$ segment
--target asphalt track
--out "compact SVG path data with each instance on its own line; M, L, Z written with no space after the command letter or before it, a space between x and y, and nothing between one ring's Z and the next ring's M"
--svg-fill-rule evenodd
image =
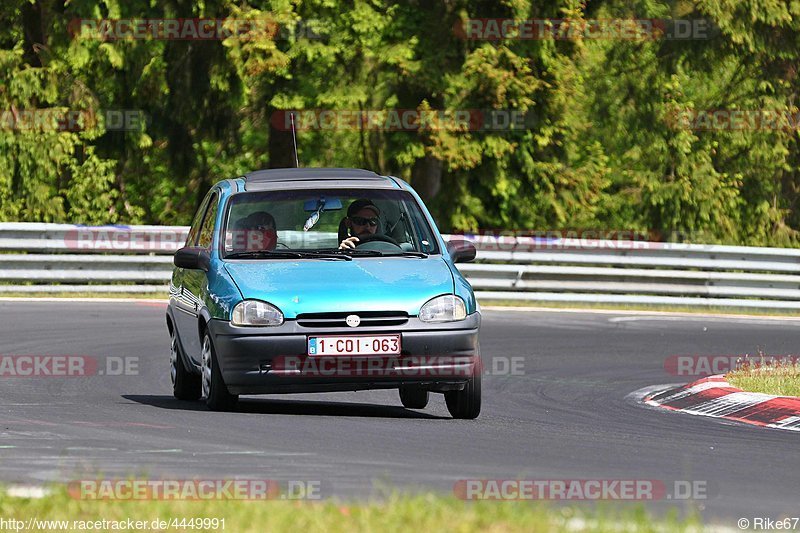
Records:
M172 400L168 371L168 345L163 306L143 303L49 303L1 301L0 306L0 354L77 354L98 357L139 357L138 375L55 378L3 378L0 387L0 482L30 484L134 475L172 479L245 477L267 479L321 481L324 496L359 499L386 489L451 491L459 479L640 479L701 481L707 484L708 498L683 502L663 500L646 504L658 513L669 507L698 506L706 520L735 527L736 517L779 517L800 515L800 435L644 408L628 396L646 386L689 381L666 373L664 359L674 354L741 354L762 349L771 354L798 354L800 321L755 320L704 317L634 316L612 313L485 311L481 342L488 369L497 357L523 357L523 373L485 376L483 412L475 422L450 420L441 395L434 395L426 411L402 409L395 391L245 397L238 413L211 413L200 404Z

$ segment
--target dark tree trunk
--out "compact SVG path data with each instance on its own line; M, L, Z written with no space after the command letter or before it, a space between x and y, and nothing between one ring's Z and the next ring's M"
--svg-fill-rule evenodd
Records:
M24 41L23 56L25 63L37 67L42 67L40 59L35 49L35 45L41 45L45 44L42 29L42 6L40 2L32 3L24 2L21 11L24 30Z
M269 168L294 168L296 165L292 133L289 126L288 117L288 113L274 109L270 109L268 149L269 153Z
M437 195L441 187L442 175L442 161L432 156L428 155L423 158L416 160L412 168L411 177L411 184L426 203L434 199Z

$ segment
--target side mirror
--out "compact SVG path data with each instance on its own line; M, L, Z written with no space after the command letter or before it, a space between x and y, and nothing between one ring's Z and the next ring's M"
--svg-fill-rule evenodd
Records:
M469 241L462 239L458 239L454 240L447 241L447 250L454 263L467 262L473 261L475 259L477 251L474 245Z
M199 247L184 247L176 251L173 261L175 265L180 268L196 270L202 270L208 273L210 266L210 256L206 249Z

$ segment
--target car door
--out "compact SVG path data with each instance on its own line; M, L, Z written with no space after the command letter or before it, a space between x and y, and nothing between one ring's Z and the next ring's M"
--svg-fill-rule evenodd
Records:
M181 344L185 353L193 363L199 365L201 356L201 342L198 328L199 288L205 280L205 272L200 270L176 268L173 280L175 295L175 319ZM216 213L216 205L218 197L218 193L212 189L207 195L199 208L191 227L185 246L198 246L204 226L210 218L213 232L213 224Z

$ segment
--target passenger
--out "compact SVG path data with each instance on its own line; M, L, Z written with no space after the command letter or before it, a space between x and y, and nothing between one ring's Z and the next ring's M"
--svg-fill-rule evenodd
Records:
M366 237L377 233L380 222L380 209L370 200L361 198L352 202L348 208L347 213L347 217L343 218L339 227L339 236L340 242L339 249L354 249L359 241L359 237Z
M275 249L277 242L276 224L273 216L267 212L259 211L251 214L239 220L234 224L233 245L234 251L271 251Z

